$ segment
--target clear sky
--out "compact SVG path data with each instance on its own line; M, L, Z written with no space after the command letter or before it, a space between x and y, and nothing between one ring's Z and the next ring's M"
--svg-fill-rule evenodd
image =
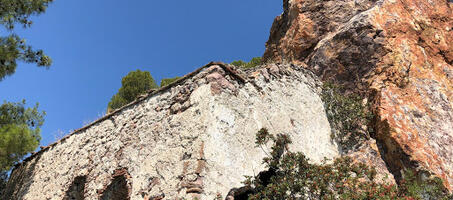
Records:
M20 62L16 73L0 82L0 101L10 101L17 102L25 98L29 106L40 103L40 109L47 112L42 132L41 145L47 145L55 141L62 133L67 134L71 130L80 128L85 124L99 118L105 111L110 98L117 92L121 85L121 78L131 71L137 69L150 71L157 83L164 78L184 75L212 61L230 62L238 59L249 60L253 57L262 56L272 23L274 18L282 12L282 0L196 0L192 1L182 0L165 1L149 0L55 0L44 14L33 18L35 24L29 29L16 31L20 36L25 38L28 44L44 50L53 60L53 65L48 70Z

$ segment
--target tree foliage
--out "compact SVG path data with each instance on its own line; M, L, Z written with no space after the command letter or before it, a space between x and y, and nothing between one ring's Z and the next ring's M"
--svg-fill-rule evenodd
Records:
M39 66L43 66L47 67L51 65L52 61L42 50L35 50L30 46L26 44L25 39L20 38L20 37L12 32L17 24L21 25L25 28L31 27L32 23L30 17L34 15L38 15L44 12L48 6L53 0L0 0L0 24L4 26L11 34L7 36L0 36L0 80L4 79L7 76L11 75L15 72L17 65L17 61L21 61L29 63L35 63Z
M25 108L25 100L21 101L23 102L17 103L6 102L0 106L0 171L7 171L16 163L26 155L36 149L39 144L40 138L40 128L43 124L44 120L45 112L38 111L38 104L32 108Z
M150 72L137 70L131 72L122 79L122 86L119 90L117 94L114 95L108 105L108 112L113 110L121 107L135 100L137 96L149 90L158 88L158 87L151 75Z
M173 78L165 78L161 80L160 87L164 87L180 79L182 77L175 77Z
M249 62L245 62L241 60L234 61L230 64L239 67L248 69L249 68L253 68L258 66L262 64L263 64L262 59L261 57L253 57Z
M271 135L266 129L261 129L257 135L256 144L264 149L264 147L269 141L274 142L269 154L263 161L269 170L254 177L247 177L245 182L246 188L250 188L247 195L248 199L255 200L261 199L272 200L289 199L287 200L306 199L358 199L362 200L383 199L414 199L447 199L451 198L439 179L430 179L423 182L417 182L413 177L407 177L403 183L398 186L376 182L376 169L361 163L354 163L351 158L347 157L338 158L331 163L311 164L308 159L301 153L294 153L289 151L288 146L291 142L289 137L281 134L276 136Z

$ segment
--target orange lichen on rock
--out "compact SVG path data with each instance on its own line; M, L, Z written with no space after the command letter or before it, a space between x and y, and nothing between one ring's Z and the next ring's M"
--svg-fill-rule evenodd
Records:
M446 0L386 0L370 1L366 0L354 1L350 0L342 1L284 0L284 13L275 20L264 56L264 61L285 62L295 62L311 70L324 80L344 85L350 90L367 96L373 104L374 111L377 116L375 123L376 133L374 137L379 145L382 157L388 168L398 181L405 169L427 172L442 178L446 187L451 190L453 186L453 35L453 2ZM374 162L376 167L384 167L377 162ZM354 155L360 154L359 150Z
M377 68L388 68L382 71L406 71L405 78L392 73L403 80L386 82L382 81L388 79L391 75L373 77L374 87L378 86L378 115L381 121L387 122L390 130L378 129L378 138L384 141L386 137L390 137L417 167L429 171L442 178L450 190L453 183L453 146L453 113L452 109L453 95L452 71L453 35L451 28L453 24L452 4L445 1L432 1L418 0L416 1L385 1L381 8L375 12L375 26L383 28L388 35L385 46L393 51L384 56L383 62L378 64ZM395 159L388 159L388 162L400 163L399 169L413 167ZM386 152L390 158L392 152Z

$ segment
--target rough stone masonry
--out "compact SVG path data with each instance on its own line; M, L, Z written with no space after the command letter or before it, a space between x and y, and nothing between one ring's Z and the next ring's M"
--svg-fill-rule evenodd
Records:
M225 197L231 188L240 187L245 175L255 175L264 170L262 159L270 149L255 147L255 135L258 130L265 127L272 133L288 133L294 142L290 147L292 151L301 151L314 162L318 163L325 158L333 158L339 156L337 146L332 143L330 136L331 130L319 95L320 83L313 74L301 68L290 65L271 65L241 74L228 66L220 63L211 63L184 77L171 85L143 96L130 104L98 120L34 154L16 167L12 173L4 199L44 200L50 199L214 199L219 196Z

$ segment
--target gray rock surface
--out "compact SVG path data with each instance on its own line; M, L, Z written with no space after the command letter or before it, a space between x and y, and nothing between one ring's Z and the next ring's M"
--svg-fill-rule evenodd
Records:
M160 90L144 96L127 106L75 132L69 136L33 155L15 168L12 173L4 199L70 199L75 196L82 196L86 199L99 199L123 191L132 199L213 199L217 196L225 197L231 188L240 187L245 175L255 175L265 169L262 160L271 149L255 147L255 133L262 128L268 128L271 133L282 133L289 134L294 142L289 148L293 151L301 151L314 162L318 163L325 158L333 158L339 156L336 145L330 141L330 128L319 94L319 81L310 73L289 65L274 65L250 71L243 76L221 63L212 63L186 76L178 82Z

